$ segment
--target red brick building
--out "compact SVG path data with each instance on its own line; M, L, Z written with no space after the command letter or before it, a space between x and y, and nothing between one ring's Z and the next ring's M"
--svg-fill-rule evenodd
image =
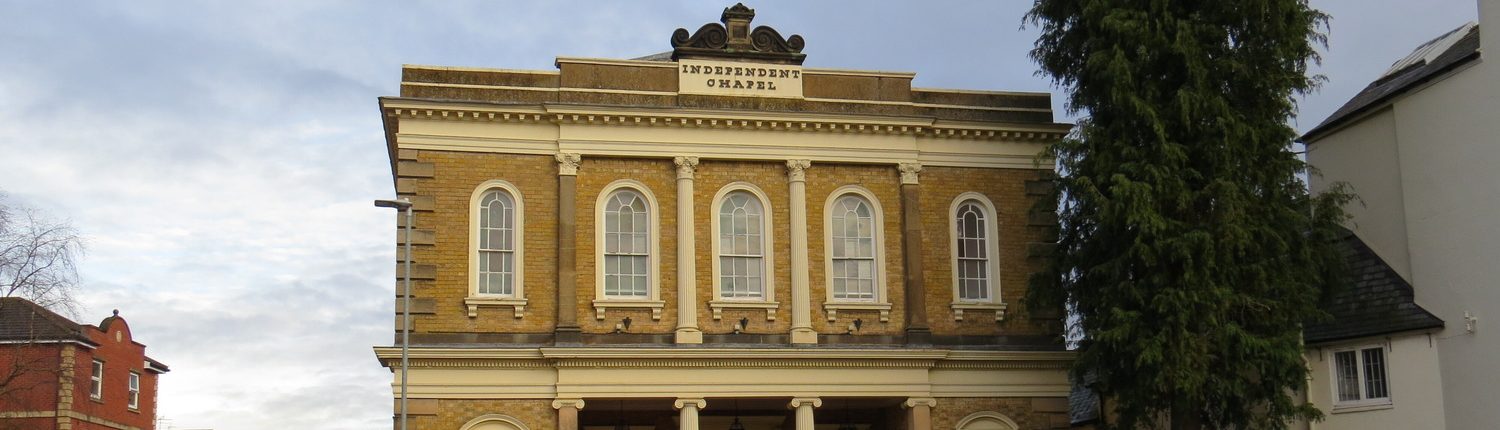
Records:
M96 429L154 429L158 375L168 371L167 366L146 356L145 345L134 341L127 322L116 313L96 325L79 324L29 301L20 298L0 297L0 430L19 429L91 430Z

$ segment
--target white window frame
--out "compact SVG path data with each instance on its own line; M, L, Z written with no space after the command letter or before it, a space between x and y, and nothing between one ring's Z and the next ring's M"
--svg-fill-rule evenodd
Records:
M128 388L127 407L132 410L139 409L140 379L140 374L134 371L130 371L128 378Z
M887 256L885 245L885 226L883 206L873 192L861 186L855 185L845 185L834 190L826 200L823 213L823 232L825 272L825 302L824 307L827 320L831 322L836 321L838 310L870 311L877 311L881 322L889 322L891 306L886 284ZM851 194L864 198L871 205L874 239L874 266L875 297L871 300L857 301L835 298L833 287L833 247L832 214L834 205L840 198Z
M651 310L653 320L660 320L665 303L660 298L661 257L660 244L661 227L660 216L661 207L650 188L642 182L630 179L621 179L612 182L604 187L597 195L594 211L594 253L595 297L592 303L595 308L595 320L604 320L607 308L643 308ZM646 201L648 208L648 245L647 298L643 299L631 298L611 298L605 296L605 230L604 221L606 204L615 192L626 189L639 193Z
M102 360L94 359L92 363L90 379L90 399L95 400L102 401L104 372L105 368L105 364Z
M746 182L733 182L720 188L713 198L710 214L711 222L712 274L713 296L709 304L714 320L721 320L723 309L765 309L767 321L774 321L779 304L775 300L775 269L773 208L767 195L756 185ZM726 298L722 296L720 252L720 208L731 193L744 192L759 200L762 207L762 235L763 283L764 293L762 298Z
M999 238L999 223L998 212L994 204L986 195L976 192L963 192L953 199L948 212L948 222L952 301L950 305L955 321L963 321L966 311L993 311L996 321L1003 321L1008 306L1001 297L1001 272ZM989 278L988 282L989 298L985 300L961 300L961 285L959 273L959 243L957 219L959 209L966 203L971 201L978 203L985 218L985 235L988 260Z
M1393 404L1393 385L1391 379L1390 348L1383 344L1358 344L1331 349L1329 355L1329 371L1331 388L1330 392L1335 411L1353 409L1360 410L1384 408ZM1363 351L1372 349L1381 350L1383 370L1385 381L1386 397L1374 398L1366 398L1367 380L1364 369L1366 363ZM1339 387L1340 380L1337 355L1342 352L1353 352L1355 357L1355 369L1358 385L1359 400L1340 400Z
M468 294L465 300L469 318L477 317L479 307L512 307L514 318L523 318L528 301L525 297L524 285L525 249L525 209L523 196L518 187L507 181L495 179L483 182L475 188L470 198ZM513 293L508 295L496 294L484 294L479 292L479 259L481 254L479 249L481 229L479 222L481 218L480 200L489 192L497 190L509 194L513 204L514 219L512 232L513 238Z

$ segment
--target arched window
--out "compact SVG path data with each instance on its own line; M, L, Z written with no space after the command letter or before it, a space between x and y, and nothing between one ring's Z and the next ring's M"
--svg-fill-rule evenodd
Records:
M516 225L516 204L510 193L502 189L491 189L483 194L479 200L478 241L477 294L484 295L514 296L516 288L516 271L517 263L515 250L518 246L515 239Z
M951 268L953 275L953 316L958 320L963 320L965 311L993 311L996 321L1004 319L1007 306L1000 296L1000 276L998 224L997 212L992 202L983 194L975 192L965 192L955 198L950 208Z
M833 299L841 301L861 301L874 302L879 298L878 289L876 232L878 228L875 211L869 200L858 194L850 193L839 196L831 206L828 228L830 233L830 246L831 294Z
M651 207L645 196L633 189L622 188L608 195L603 208L603 294L605 298L634 299L647 299L651 297L651 266L652 254Z
M990 286L994 275L990 269L990 262L994 257L990 251L990 243L994 240L988 236L988 224L993 217L989 216L977 200L968 200L959 204L955 217L956 262L958 281L958 301L991 301L992 293Z
M512 307L516 318L523 318L527 301L524 294L525 216L523 196L514 184L501 180L489 180L476 187L470 199L469 274L469 293L465 301L469 317L477 317L480 307Z
M728 300L763 300L766 295L766 277L765 262L766 240L769 236L765 229L765 210L759 198L747 191L739 190L727 194L722 200L718 214L719 297Z

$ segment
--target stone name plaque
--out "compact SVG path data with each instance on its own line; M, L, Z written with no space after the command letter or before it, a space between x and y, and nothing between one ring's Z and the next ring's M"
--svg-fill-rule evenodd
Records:
M803 98L802 75L802 67L797 65L751 63L681 59L678 63L679 93L686 94L719 95L794 98Z

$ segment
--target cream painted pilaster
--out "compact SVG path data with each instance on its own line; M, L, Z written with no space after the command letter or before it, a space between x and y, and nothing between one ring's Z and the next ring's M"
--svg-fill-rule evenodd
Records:
M552 402L552 407L558 411L557 424L557 430L578 430L578 414L585 404L584 400L580 399L557 399Z
M697 326L697 297L695 285L695 247L693 207L694 177L696 167L699 163L698 157L688 156L678 156L673 160L677 167L677 230L676 235L677 251L677 283L678 319L675 338L677 344L700 344L704 341L702 333Z
M810 165L810 160L787 160L790 201L790 255L792 310L791 340L793 344L817 344L817 334L811 326L811 306L810 279L808 257L807 209L806 204L806 170Z
M821 406L822 402L820 398L812 397L798 397L791 400L788 407L795 410L795 430L814 430L815 426L814 415L814 408Z
M699 411L706 406L706 400L699 398L679 398L674 403L674 407L679 410L679 430L699 430Z
M908 430L931 430L931 408L935 407L936 401L934 398L917 398L913 397L906 400L903 405L907 411Z

